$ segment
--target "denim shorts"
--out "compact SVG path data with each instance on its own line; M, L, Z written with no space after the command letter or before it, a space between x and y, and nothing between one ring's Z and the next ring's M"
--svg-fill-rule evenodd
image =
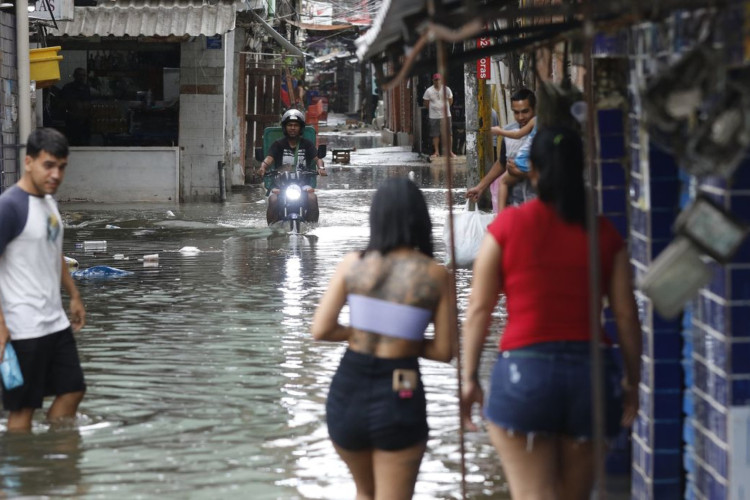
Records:
M492 372L489 400L485 410L485 417L496 425L510 432L529 434L553 434L570 436L579 439L590 439L593 434L592 430L591 385L589 342L550 342L536 344L518 349L500 352ZM614 437L619 433L622 411L622 390L620 382L620 372L609 349L603 349L606 437Z
M398 369L415 370L419 375L419 366L417 357L386 359L347 350L332 381L326 405L327 426L332 441L342 448L349 450L377 449L394 451L410 447L427 439L426 398L421 376L418 376L417 386L411 393L404 395L393 390L393 370Z

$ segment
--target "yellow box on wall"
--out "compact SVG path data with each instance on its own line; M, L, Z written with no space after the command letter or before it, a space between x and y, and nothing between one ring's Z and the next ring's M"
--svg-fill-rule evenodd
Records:
M57 55L59 50L61 50L61 46L54 46L35 49L30 49L29 53L30 65L30 79L36 81L36 88L42 88L51 86L60 79L59 61L63 59L63 56Z

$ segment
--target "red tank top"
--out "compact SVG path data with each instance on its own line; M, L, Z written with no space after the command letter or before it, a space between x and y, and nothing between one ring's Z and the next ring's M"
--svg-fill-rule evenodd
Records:
M552 207L538 200L534 200L520 206L505 208L487 228L501 247L501 278L507 301L508 321L500 342L500 350L510 350L540 342L589 340L590 334L588 307L588 251L587 234L580 225L567 223L558 216ZM615 255L623 246L623 240L609 219L599 216L599 235L602 283L602 294L609 289Z

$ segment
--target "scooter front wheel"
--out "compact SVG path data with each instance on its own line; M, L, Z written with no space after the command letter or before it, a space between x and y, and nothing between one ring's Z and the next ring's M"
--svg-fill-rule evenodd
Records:
M293 233L298 234L300 231L300 223L298 219L294 219L290 220L290 229Z

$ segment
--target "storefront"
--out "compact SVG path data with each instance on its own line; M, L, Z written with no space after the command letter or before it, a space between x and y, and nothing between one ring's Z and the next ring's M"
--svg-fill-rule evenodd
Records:
M58 128L66 134L72 143L70 163L81 183L67 182L59 193L59 199L116 202L150 201L161 202L219 200L222 164L233 174L239 141L236 64L236 47L245 41L245 31L235 26L238 11L257 6L240 0L223 0L210 4L197 0L166 0L134 2L116 0L88 7L76 7L72 21L58 22L58 28L49 30L47 45L61 45L61 80L57 86L45 90L44 124Z
M50 43L62 46L61 80L57 86L45 89L44 125L54 127L65 133L73 146L175 146L179 143L180 40L167 40L155 37L136 39L107 39L81 40L51 39Z

